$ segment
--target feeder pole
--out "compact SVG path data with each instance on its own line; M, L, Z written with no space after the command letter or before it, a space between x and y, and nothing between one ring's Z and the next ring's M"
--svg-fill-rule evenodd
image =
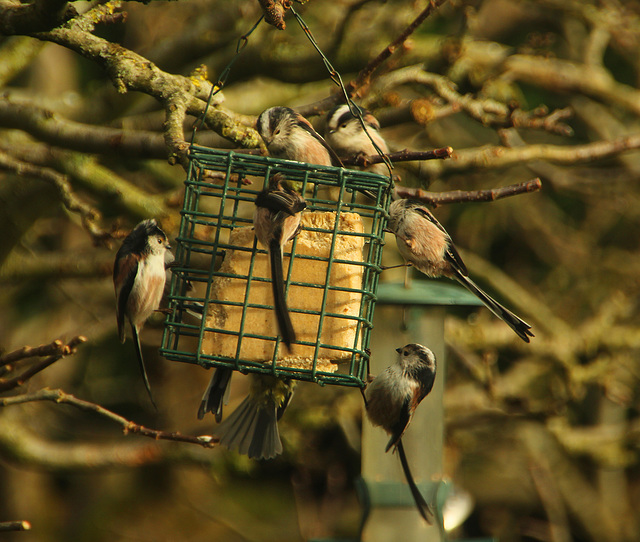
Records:
M397 359L395 349L409 343L418 343L432 349L437 359L437 374L433 390L420 404L403 438L406 454L414 477L426 500L435 506L435 525L428 525L418 513L403 474L399 459L393 452L384 453L389 437L380 427L374 427L365 419L363 423L362 456L362 476L370 498L371 510L363 532L363 542L384 542L401 539L405 542L443 542L442 511L443 498L446 494L448 485L443 480L443 455L444 421L443 397L446 369L444 334L444 321L447 305L479 305L478 300L457 286L428 281L414 281L412 288L405 289L402 285L381 284L375 314L371 345L371 375L377 375Z

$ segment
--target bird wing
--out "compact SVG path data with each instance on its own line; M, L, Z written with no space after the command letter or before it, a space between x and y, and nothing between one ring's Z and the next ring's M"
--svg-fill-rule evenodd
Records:
M292 216L306 208L306 202L295 191L281 190L273 190L265 189L258 194L255 201L256 206L265 208L269 210L273 213L282 212Z
M343 163L335 152L326 142L323 137L318 134L313 127L309 121L301 115L298 114L298 125L319 141L325 148L329 154L332 162L332 165L338 167L344 167Z
M468 272L466 267L450 236L443 226L439 222L427 209L421 206L416 206L414 209L419 215L430 222L445 234L448 244L445 256L454 269L467 277Z
M124 322L127 302L133 287L138 270L139 258L136 254L131 253L121 257L116 256L116 261L114 267L113 279L116 291L116 311L118 331L121 342L125 342L125 329Z
M397 445L410 421L411 420L412 412L411 406L414 398L412 397L407 397L404 402L401 408L400 414L396 423L391 426L391 437L385 449L385 453L392 447Z

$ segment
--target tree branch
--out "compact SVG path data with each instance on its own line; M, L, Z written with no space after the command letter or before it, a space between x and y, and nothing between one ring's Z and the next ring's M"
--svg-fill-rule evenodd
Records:
M399 69L381 77L376 82L376 93L383 94L396 86L412 83L422 84L429 87L440 97L458 110L463 110L471 117L486 126L497 127L524 127L532 129L543 129L548 132L566 136L573 135L573 129L562 121L571 116L572 112L570 108L555 110L549 114L547 107L539 107L531 111L525 111L513 105L508 105L489 98L480 99L470 94L463 95L458 92L455 84L449 77L425 71L424 65L420 64Z
M2 12L0 19L0 33L7 35L22 34L29 34L49 30L58 26L77 14L75 10L67 4L67 0L37 0L27 4L15 4L5 1L1 2L5 4L0 8Z
M436 9L446 2L446 0L430 0L426 8L405 28L403 32L372 60L358 75L355 79L347 84L346 89L349 96L353 97L359 89L369 84L371 76L379 66L391 56Z
M128 130L85 124L62 118L52 110L37 106L26 100L17 100L3 96L0 100L0 126L25 131L35 138L54 146L95 154L116 153L121 156L157 158L166 159L168 155L167 147L161 134L149 131Z
M97 225L101 218L100 212L80 200L74 193L66 175L61 174L51 168L40 167L14 158L0 151L0 169L11 171L17 175L30 177L51 183L57 190L61 201L67 210L80 216L83 226L91 236L95 244L104 244L110 239L111 235Z
M211 87L211 83L203 78L202 73L198 72L190 77L170 74L161 70L154 64L145 58L117 44L112 43L91 33L96 23L112 15L114 10L121 8L121 3L113 1L106 5L99 5L81 16L75 18L64 27L56 28L50 31L33 34L39 39L56 43L63 46L100 65L108 74L117 90L122 93L132 90L142 92L155 98L165 106L176 96L184 96L187 113L199 118L204 111ZM223 96L219 95L216 102L212 103L207 112L206 122L209 127L239 147L250 148L258 147L260 139L255 129L238 123L231 112L219 107Z
M434 178L450 172L458 172L473 169L479 170L501 168L524 163L535 160L546 160L560 164L567 165L598 160L616 156L625 151L640 149L640 133L615 139L598 141L582 145L566 145L534 144L513 148L489 145L481 147L458 150L454 152L450 160L425 163L420 163L420 172Z
M33 376L51 365L63 357L74 354L78 345L86 341L86 337L78 336L65 344L58 340L48 345L44 345L36 348L25 347L0 358L0 367L5 366L12 362L36 356L41 357L48 354L48 357L36 363L20 374L11 378L0 378L0 392L8 391L22 385Z
M58 404L62 403L70 405L87 412L91 412L118 424L122 425L124 435L137 434L157 440L168 440L193 444L208 448L215 447L218 441L216 437L206 435L202 436L192 436L184 435L179 432L168 432L148 428L127 419L97 404L80 399L59 389L51 389L45 388L32 393L24 394L10 397L0 398L0 406L4 407L36 401L50 401Z
M347 157L341 158L344 165L354 165L362 167L367 167L371 165L384 162L386 156L391 162L412 161L419 161L450 158L454 150L450 147L445 147L428 151L411 151L406 149L398 152L387 154L383 157L382 155L360 155L353 157Z
M54 442L40 438L25 429L24 424L12 422L4 415L0 420L0 455L5 459L18 464L32 466L51 471L76 473L101 469L126 467L131 468L165 463L186 462L211 466L218 458L207 449L191 446L161 446L156 442L143 441L125 442L112 442L107 445L103 442L95 443Z
M436 9L446 2L446 0L430 0L426 8L405 28L401 34L385 47L365 68L360 71L356 78L348 83L345 87L348 95L352 98L362 96L361 88L369 85L371 76L380 66L383 62L387 60ZM341 93L336 93L320 101L297 109L303 116L310 116L322 114L343 101L345 101Z
M62 254L54 253L39 254L32 256L27 256L14 249L0 268L0 283L9 284L15 284L22 281L40 281L53 279L57 280L70 278L79 279L95 278L100 279L110 277L113 271L113 254L103 255L90 254L82 255L75 253L66 253ZM113 240L121 237L118 231L112 231L109 235Z
M19 531L26 531L31 529L31 524L27 521L11 521L7 522L0 522L0 532Z
M447 204L465 202L489 202L504 198L526 193L534 192L541 189L542 185L539 177L526 182L488 190L466 191L457 190L440 193L436 193L417 188L409 188L396 186L395 191L397 195L402 198L409 198L419 200L429 205L436 207L443 204Z

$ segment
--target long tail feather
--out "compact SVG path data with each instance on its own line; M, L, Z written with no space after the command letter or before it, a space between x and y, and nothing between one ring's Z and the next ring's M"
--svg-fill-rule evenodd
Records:
M396 446L403 470L406 479L418 510L420 514L427 523L433 524L434 516L432 511L419 490L412 476L401 439L399 439Z
M156 410L158 410L155 402L153 398L151 390L150 385L145 367L140 343L139 338L138 331L134 325L131 325L133 340L134 345L139 364L140 370L143 377L144 383L148 393L151 402Z
M477 296L490 311L496 316L502 320L524 341L529 343L534 334L530 331L532 327L488 295L467 276L458 272L456 279L473 294Z
M269 253L270 259L272 284L274 299L274 308L282 340L289 349L291 348L291 343L296 340L296 336L290 316L285 297L284 286L284 279L282 265L282 249L280 245L276 240L271 240L269 247Z

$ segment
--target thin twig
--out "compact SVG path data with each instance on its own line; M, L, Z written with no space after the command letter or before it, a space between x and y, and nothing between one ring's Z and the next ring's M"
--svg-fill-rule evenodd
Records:
M398 37L394 40L365 67L358 75L355 80L348 83L346 87L350 96L354 96L357 90L366 85L367 85L373 72L399 48L409 37L436 9L446 2L446 0L431 0L427 6L404 30Z
M371 76L376 69L396 51L435 9L446 2L446 0L431 0L427 6L403 31L403 32L381 51L356 77L344 87L349 97L354 98L362 86L368 85ZM322 114L343 101L343 97L341 93L335 93L328 97L312 104L296 108L296 110L304 116L310 116Z
M110 234L98 226L101 216L97 210L79 199L73 191L67 176L60 173L50 168L40 167L17 159L4 152L0 151L0 170L6 170L11 171L20 176L27 176L46 181L54 186L58 192L61 201L67 210L80 216L83 226L91 236L95 244L105 244L110 238Z
M384 155L371 155L367 156L363 155L341 158L344 165L355 165L363 167L384 162L386 157L390 162L411 161L419 161L450 158L453 154L453 150L450 146L427 151L415 151L405 150Z
M66 344L59 340L54 341L48 345L44 345L34 348L26 347L8 354L0 358L0 366L5 366L12 362L37 356L40 357L47 355L48 357L36 363L20 374L11 378L5 379L0 378L0 392L9 390L18 387L35 375L51 365L63 357L74 354L78 345L86 341L86 337L82 336L76 336Z
M540 190L542 186L540 178L536 178L526 182L493 189L472 191L465 191L459 190L440 193L436 193L417 188L409 188L396 186L396 195L402 198L409 198L419 200L435 207L446 204L465 202L489 202L508 197Z
M26 531L31 529L31 524L27 521L9 521L5 522L0 522L0 532L17 531Z
M26 346L12 352L6 354L0 357L0 366L17 361L34 357L40 357L50 355L55 355L59 354L63 356L75 353L77 345L87 341L86 337L80 335L73 338L66 344L58 339L49 344L32 347Z
M35 392L10 397L0 398L0 406L8 406L37 401L48 401L68 404L85 411L97 414L122 426L124 435L137 434L158 440L168 440L196 444L208 448L214 447L218 441L217 437L207 436L192 436L184 435L178 432L167 432L148 428L127 419L97 404L80 399L59 389L44 388Z

